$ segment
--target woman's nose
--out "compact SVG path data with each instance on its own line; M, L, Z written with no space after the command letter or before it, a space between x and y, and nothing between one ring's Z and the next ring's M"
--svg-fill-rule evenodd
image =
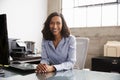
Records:
M53 26L55 29L57 26L56 22Z

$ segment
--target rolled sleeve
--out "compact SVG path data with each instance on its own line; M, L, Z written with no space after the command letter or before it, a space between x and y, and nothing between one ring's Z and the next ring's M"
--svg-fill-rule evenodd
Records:
M71 62L64 62L64 63L56 65L53 66L56 68L56 71L67 70L74 68L73 67L73 63Z

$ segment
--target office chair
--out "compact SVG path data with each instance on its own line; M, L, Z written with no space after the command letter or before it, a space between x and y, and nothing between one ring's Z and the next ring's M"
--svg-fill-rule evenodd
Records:
M88 47L89 42L89 38L83 37L77 37L76 40L76 62L74 68L77 69L83 69L84 68L86 59Z

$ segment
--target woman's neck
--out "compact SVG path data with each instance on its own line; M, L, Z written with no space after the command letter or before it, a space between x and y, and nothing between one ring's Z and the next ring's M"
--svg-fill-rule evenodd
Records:
M56 35L54 41L59 41L63 38L62 37L61 35L57 35L57 37Z
M62 37L60 34L59 36L55 36L55 41L54 39L53 43L55 47L56 48L60 41L61 41Z

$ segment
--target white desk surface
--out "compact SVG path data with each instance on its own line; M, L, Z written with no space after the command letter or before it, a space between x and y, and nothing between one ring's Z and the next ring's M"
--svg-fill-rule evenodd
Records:
M0 77L0 80L120 80L120 74L118 73L113 73L101 72L93 71L79 70L74 69L72 70L58 72L54 73L56 72L52 73L40 74L33 73L25 75L22 75L14 73L7 72L7 74L5 74L5 76L6 77ZM11 74L13 75L11 77L10 74ZM10 76L7 76L6 75L8 75Z

